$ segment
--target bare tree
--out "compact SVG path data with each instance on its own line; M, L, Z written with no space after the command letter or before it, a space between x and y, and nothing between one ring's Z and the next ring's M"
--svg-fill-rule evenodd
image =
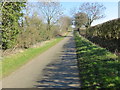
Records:
M53 24L56 24L59 18L62 14L62 10L61 6L59 2L54 2L48 1L50 2L39 2L39 5L38 3L40 10L40 11L43 15L47 23L48 28L46 29L49 31L50 31Z
M79 8L79 12L86 13L88 17L88 21L85 26L88 27L90 27L93 21L99 19L106 17L105 16L103 12L106 8L101 4L97 3L92 3L86 2L88 3L83 3Z

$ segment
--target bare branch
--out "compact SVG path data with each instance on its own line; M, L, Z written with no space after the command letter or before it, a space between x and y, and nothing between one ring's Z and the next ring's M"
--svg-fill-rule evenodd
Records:
M83 3L79 8L79 12L86 13L89 19L88 20L88 25L90 26L93 21L99 19L106 17L105 16L103 12L106 8L101 4L97 3L92 3L86 2L88 3Z
M43 15L46 21L49 26L52 24L58 23L57 22L59 18L62 14L61 6L59 2L39 2L39 5L38 3L40 11Z

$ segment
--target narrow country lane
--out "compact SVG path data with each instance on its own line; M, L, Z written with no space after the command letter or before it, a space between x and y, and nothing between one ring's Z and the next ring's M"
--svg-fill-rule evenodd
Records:
M66 88L78 88L80 87L80 83L78 73L77 62L76 57L75 44L73 38L74 37L67 37L69 38L67 42L63 45L63 50L62 48L61 55L54 61L56 62L53 62L48 65L47 66L43 71L44 71L44 74L42 79L37 81L39 83L36 86L40 88L42 87L59 88L63 87Z
M69 34L65 39L60 42L42 54L37 57L36 58L25 65L18 70L13 73L9 76L3 79L2 85L3 83L3 88L41 88L45 87L50 88L62 88L60 87L67 88L78 88L80 87L79 72L77 66L76 54L75 47L75 42L74 42L72 34Z

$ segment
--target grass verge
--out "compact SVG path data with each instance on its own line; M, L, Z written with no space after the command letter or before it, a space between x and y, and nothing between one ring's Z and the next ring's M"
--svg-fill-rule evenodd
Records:
M52 41L48 42L44 45L38 48L30 48L21 53L16 54L11 56L4 57L2 61L2 77L4 77L8 75L23 65L27 63L27 62L31 60L40 54L47 50L51 47L58 43L59 41L63 40L62 36L61 38L57 38Z
M102 48L98 46L97 46L91 42L81 36L80 37L76 31L74 34L75 35L75 39L77 52L78 65L79 69L81 83L81 87L84 88L93 88L91 89L98 88L120 88L120 74L119 70L120 66L120 62L118 61L118 57L114 54L111 53L104 48Z

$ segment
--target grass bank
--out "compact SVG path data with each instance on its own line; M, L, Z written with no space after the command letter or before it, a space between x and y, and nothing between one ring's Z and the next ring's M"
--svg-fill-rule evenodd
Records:
M2 77L4 77L8 75L20 67L25 64L29 61L31 60L40 54L47 50L51 47L53 46L63 39L62 36L61 38L57 38L49 42L48 42L44 45L38 48L30 48L26 50L23 52L15 54L15 55L4 57L2 61Z
M75 35L75 39L77 52L78 65L79 69L81 84L82 88L93 88L91 89L98 88L120 88L120 74L119 70L120 66L120 62L118 61L118 57L114 54L111 53L104 48L102 48L98 46L97 46L91 42L81 36L80 37L76 31L74 34Z

